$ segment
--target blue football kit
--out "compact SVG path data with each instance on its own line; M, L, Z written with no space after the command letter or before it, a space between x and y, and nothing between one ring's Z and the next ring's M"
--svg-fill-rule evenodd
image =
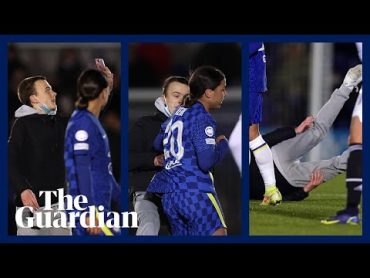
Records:
M228 144L226 140L222 140L216 145L216 123L200 102L196 102L191 108L179 107L172 117L162 124L161 131L154 143L156 150L164 152L165 162L164 168L154 176L148 188L148 192L163 193L162 201L165 212L170 222L173 235L210 235L219 228L226 227L223 217L223 213L215 189L211 169L224 157L228 150Z
M112 202L119 204L120 194L120 189L112 173L112 168L108 138L98 119L86 109L77 109L72 115L67 127L65 142L65 151L64 155L67 175L68 187L68 193L74 197L78 195L83 195L87 197L88 203L83 205L90 206L104 206L104 212L110 212ZM79 235L86 235L86 230L77 222L77 226L74 230L74 234ZM101 235L110 235L119 231L112 231L105 226Z

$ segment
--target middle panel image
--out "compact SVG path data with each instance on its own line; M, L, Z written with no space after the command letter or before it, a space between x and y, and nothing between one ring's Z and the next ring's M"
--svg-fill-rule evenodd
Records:
M129 45L129 196L130 210L134 210L138 213L139 227L130 231L130 235L165 235L188 236L237 235L241 234L241 184L240 173L229 150L229 138L241 114L241 45L234 43L136 43Z

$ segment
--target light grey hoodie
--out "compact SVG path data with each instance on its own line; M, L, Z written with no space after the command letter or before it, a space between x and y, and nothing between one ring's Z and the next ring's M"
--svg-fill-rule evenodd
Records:
M161 112L168 117L171 117L172 115L168 109L168 107L165 102L163 97L161 96L157 98L154 104L155 104L155 107Z
M15 111L15 116L16 118L20 118L26 116L34 114L38 114L38 111L35 109L27 105L23 105Z

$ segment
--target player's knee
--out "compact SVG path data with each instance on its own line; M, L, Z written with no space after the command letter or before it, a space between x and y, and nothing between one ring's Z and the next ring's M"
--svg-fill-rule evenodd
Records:
M362 144L362 124L359 118L360 117L353 117L351 123L350 132L349 143L352 144Z
M255 140L260 134L259 131L259 126L257 125L253 125L249 127L249 141Z

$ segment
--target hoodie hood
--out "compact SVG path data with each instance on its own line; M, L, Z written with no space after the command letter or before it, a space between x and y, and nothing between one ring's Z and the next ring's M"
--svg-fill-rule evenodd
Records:
M157 98L154 104L155 104L155 107L162 113L168 117L171 117L172 116L162 96L161 96Z
M38 114L38 111L35 109L27 105L23 105L15 111L15 117L18 118L34 114Z

